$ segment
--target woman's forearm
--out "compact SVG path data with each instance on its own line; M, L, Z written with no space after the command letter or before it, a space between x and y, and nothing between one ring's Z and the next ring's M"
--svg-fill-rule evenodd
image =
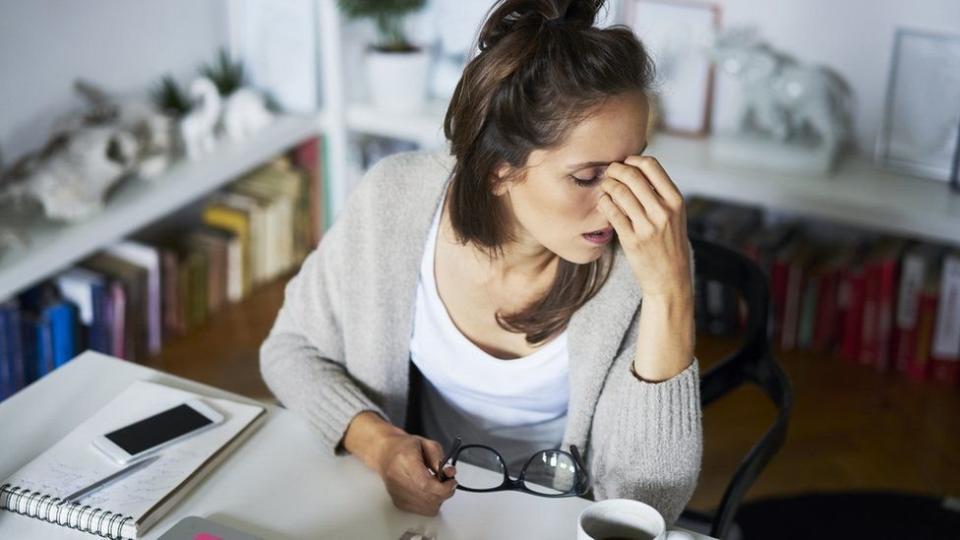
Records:
M695 334L693 293L687 291L670 295L644 296L639 317L636 350L633 367L636 374L642 379L649 382L660 382L671 378L682 372L690 365L694 352Z

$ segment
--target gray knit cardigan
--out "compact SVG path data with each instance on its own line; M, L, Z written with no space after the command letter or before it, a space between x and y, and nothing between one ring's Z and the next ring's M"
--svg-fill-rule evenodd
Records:
M406 419L409 384L409 356L418 272L432 218L439 205L456 159L445 151L408 151L384 158L368 170L332 226L286 286L284 302L259 354L263 379L278 399L313 425L327 450L336 455L344 453L340 443L350 420L361 411L374 410L402 428ZM568 326L570 398L562 449L574 443L583 453L591 473L596 499L624 497L643 501L657 508L672 525L694 492L701 465L702 435L698 360L693 357L690 366L670 380L654 383L639 380L628 371L634 355L642 293L619 246L609 279L595 296L572 316Z

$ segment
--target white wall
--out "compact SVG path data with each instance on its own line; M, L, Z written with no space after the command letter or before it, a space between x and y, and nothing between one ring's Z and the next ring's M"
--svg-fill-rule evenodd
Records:
M960 0L698 0L720 7L722 27L751 23L758 26L762 36L774 47L794 56L797 60L827 65L844 76L856 95L857 107L855 114L857 140L860 150L871 154L881 124L895 27L902 26L960 35ZM442 27L449 22L431 20L440 4L460 5L465 0L430 0L427 10L410 22L420 28L421 35L432 38L437 34L436 26ZM362 51L358 43L374 35L364 25L350 22L351 30L344 32L349 60L345 65L359 68ZM348 99L363 98L362 73L355 72L348 79ZM727 111L719 110L713 117L723 124ZM629 0L607 0L613 7L622 6ZM457 27L463 27L463 21L455 20ZM468 0L471 5L484 0ZM474 23L477 27L483 21L479 19Z
M82 77L118 93L143 93L164 73L170 72L183 81L194 74L199 64L213 59L218 48L229 43L226 0L0 0L0 150L7 165L18 156L43 144L55 119L81 104L72 87L76 77Z

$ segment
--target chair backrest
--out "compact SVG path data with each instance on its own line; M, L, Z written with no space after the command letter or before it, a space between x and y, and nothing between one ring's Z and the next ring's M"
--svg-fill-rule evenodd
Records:
M726 490L711 525L711 536L723 539L732 524L743 496L784 443L793 403L792 388L786 375L772 355L768 332L769 290L766 276L757 264L742 254L721 245L699 238L691 237L697 283L715 281L733 289L745 300L748 312L743 341L739 349L712 366L701 375L701 401L703 409L720 397L747 383L756 384L772 401L778 412L775 421L742 460Z

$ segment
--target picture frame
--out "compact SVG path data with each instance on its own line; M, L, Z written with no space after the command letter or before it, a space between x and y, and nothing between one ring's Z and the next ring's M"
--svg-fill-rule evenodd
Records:
M896 31L890 64L883 120L877 142L876 159L885 168L950 183L953 189L959 189L956 164L960 156L960 36L900 27Z
M696 0L623 0L621 9L623 22L632 29L653 58L657 70L658 127L663 131L679 135L702 137L709 135L715 78L714 67L705 52L720 28L721 15L720 6Z

